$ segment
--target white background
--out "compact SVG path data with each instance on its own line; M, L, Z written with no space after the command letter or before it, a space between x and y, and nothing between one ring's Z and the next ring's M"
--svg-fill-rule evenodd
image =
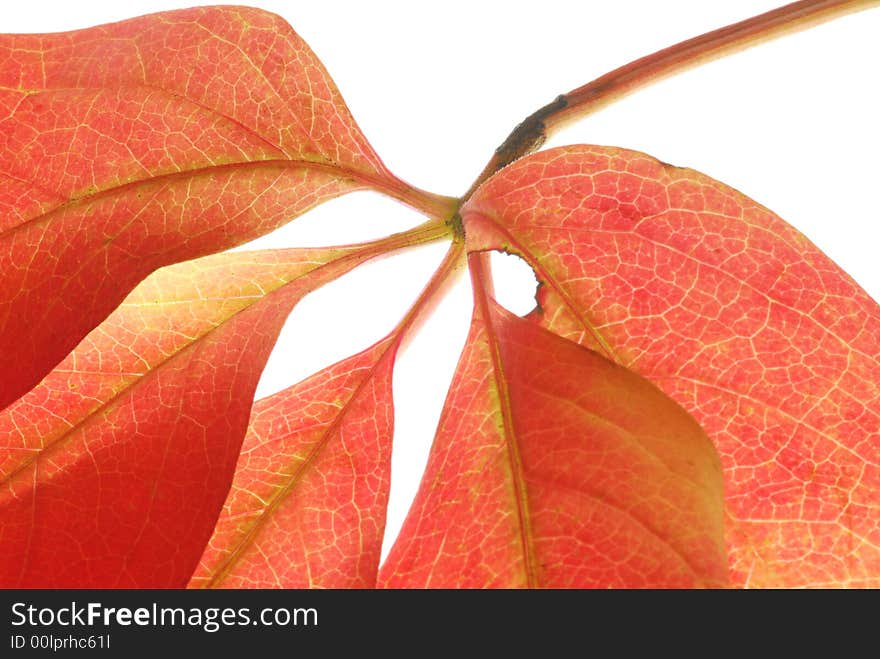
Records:
M631 60L675 42L778 6L772 1L641 0L497 2L313 1L248 1L284 16L325 63L369 140L394 172L417 186L448 195L461 195L514 124L553 98ZM880 9L872 9L746 51L659 83L581 122L549 142L548 146L579 142L621 146L644 151L669 163L696 168L741 190L791 222L831 256L876 299L880 299L880 210ZM392 329L441 258L445 248L439 244L371 264L309 297L294 311L263 377L258 395L267 395L371 344ZM396 426L389 536L396 534L418 482L451 375L468 326L470 303L467 281L462 281L399 360L395 376ZM379 237L414 225L422 219L394 202L365 192L329 203L253 245L258 247L339 244ZM30 0L0 5L0 32L44 32L75 29L155 11L209 3L188 1L64 2ZM513 276L513 309L524 313L531 307L533 284Z

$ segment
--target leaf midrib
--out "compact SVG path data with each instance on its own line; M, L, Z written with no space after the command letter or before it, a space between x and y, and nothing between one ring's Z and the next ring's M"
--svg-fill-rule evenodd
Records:
M491 303L487 293L479 284L474 283L475 299L483 319L487 337L486 341L492 362L492 376L496 387L502 424L516 506L517 524L519 532L523 567L528 588L539 587L539 569L533 531L531 524L531 513L527 485L518 443L518 438L513 420L512 403L510 398L502 356L492 317Z
M252 518L247 530L238 543L223 559L205 582L197 587L205 589L215 588L226 579L249 548L254 545L261 529L268 523L272 515L302 480L305 474L316 462L321 452L325 449L336 430L350 411L350 407L374 376L377 369L390 350L394 350L396 344L394 335L385 339L388 343L381 351L380 355L369 368L368 371L330 423L326 426L318 440L314 443L305 459L301 460L294 473L287 477L283 486L277 489L256 517Z
M353 178L379 189L383 189L382 178L351 168L340 166L324 156L318 147L315 152L321 153L322 160L312 160L286 157L260 160L245 160L234 163L227 163L171 172L102 189L94 193L69 198L66 202L25 221L0 233L0 237L24 225L28 225L53 213L84 201L92 201L126 187L146 184L176 175L193 176L225 168L250 165L261 163L283 166L324 168L335 173L343 174L339 178ZM286 149L263 135L254 128L212 106L206 105L188 96L146 82L142 84L122 84L103 87L54 87L36 90L28 89L15 89L27 96L56 93L66 91L106 91L133 88L149 90L173 98L179 98L210 115L236 126L282 156L288 155ZM273 91L278 99L282 98L274 84L268 80L245 52L237 44L231 44L241 52ZM290 116L299 124L299 128L307 138L307 144L318 146L295 113ZM1 172L8 176L27 182L18 175L8 172ZM227 41L201 25L196 23L201 28L223 41ZM243 155L247 155L238 144L229 140ZM56 195L64 194L52 191Z
M123 396L141 386L167 365L201 344L207 338L224 327L242 313L280 293L288 286L332 263L330 262L300 275L283 284L261 297L255 298L252 304L242 306L224 320L170 354L165 355L146 372L141 374L110 397L85 415L55 438L49 445L40 447L31 458L25 461L0 479L0 486L4 486L14 481L17 476L33 464L51 453L62 449L71 439L73 434L97 415L108 409Z
M268 159L227 163L165 173L149 178L140 179L104 188L95 192L72 198L48 210L42 212L0 232L0 238L6 239L19 230L32 225L51 221L53 216L79 206L85 206L131 189L178 180L183 180L221 172L264 168L305 169L312 169L336 175L340 180L352 179L372 187L381 187L379 180L356 171L344 169L334 165L306 160ZM9 177L14 176L7 172L2 172Z

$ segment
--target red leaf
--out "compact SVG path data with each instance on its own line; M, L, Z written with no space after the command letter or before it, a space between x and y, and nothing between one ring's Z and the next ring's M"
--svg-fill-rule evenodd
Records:
M375 585L384 529L390 482L390 461L393 420L391 378L397 341L391 336L367 350L330 367L290 388L256 403L231 490L212 537L189 586L215 588L367 588Z
M366 588L375 586L384 530L390 483L390 462L393 431L392 370L398 348L407 335L429 313L462 263L464 244L455 242L416 302L391 333L366 351L333 365L290 388L255 404L249 431L244 443L228 499L190 587Z
M209 538L230 485L260 373L290 308L308 291L369 257L370 250L330 249L230 253L171 266L151 275L36 388L0 414L0 436L6 438L0 451L0 555L0 587L182 587L187 583Z
M322 201L370 184L402 199L417 193L388 173L357 128L327 72L306 45L279 16L246 7L203 7L157 14L74 32L43 35L0 35L0 273L0 409L32 387L147 274L160 266L228 248L271 230Z
M880 309L851 279L796 230L742 194L697 172L665 165L644 154L606 147L576 146L545 151L520 161L492 177L462 209L471 250L503 248L523 256L534 268L542 285L534 320L558 334L601 351L652 380L696 417L718 447L725 470L728 541L734 584L757 586L880 586Z
M727 581L727 562L722 527L723 511L720 464L709 440L689 415L645 380L594 353L504 311L481 290L481 276L474 277L476 303L470 333L447 400L422 485L398 539L380 573L380 583L392 587L642 587L720 585Z

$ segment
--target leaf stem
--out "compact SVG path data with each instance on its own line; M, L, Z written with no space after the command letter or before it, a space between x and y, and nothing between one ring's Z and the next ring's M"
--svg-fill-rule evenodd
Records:
M485 339L491 358L491 374L498 399L498 413L501 418L504 440L510 467L511 486L516 503L517 523L519 529L522 557L522 567L527 587L538 588L540 570L533 539L534 535L528 496L518 438L514 424L508 383L497 332L490 306L490 300L493 296L493 286L488 256L486 252L473 252L468 255L468 265L472 283L474 302L474 316L482 319L485 327Z
M371 178L360 174L360 179L366 182L374 188L379 190L431 218L440 219L450 222L450 218L456 213L460 201L456 198L433 193L408 184L395 177L390 179Z
M465 245L463 240L455 239L440 265L435 271L417 299L392 333L396 335L395 343L397 348L406 343L410 337L416 334L419 328L430 315L464 270L465 258Z
M380 239L368 242L340 246L340 249L355 249L369 253L371 258L387 254L398 250L430 243L454 237L454 229L448 220L442 217L436 217L428 220L406 231L395 233Z
M328 248L316 248L316 251L329 250L336 251L338 255L313 270L312 275L321 279L321 283L315 289L346 274L355 268L369 261L385 257L395 252L453 237L453 230L448 221L436 217L427 221L409 230L392 234L381 239L359 243L340 245Z
M544 121L548 135L571 120L591 113L642 87L689 68L775 38L814 26L856 11L864 10L880 4L877 0L801 0L745 20L684 41L636 60L610 72L583 86L565 94L566 106Z
M802 0L681 42L631 62L563 95L533 113L517 126L499 147L462 199L466 201L485 180L510 163L538 149L550 135L566 124L595 112L641 88L692 67L778 37L832 20L848 14L880 5L880 0Z
M433 218L414 228L373 241L336 247L342 254L337 258L321 266L317 270L326 269L328 273L324 284L369 261L387 256L397 251L445 239L452 239L452 243L446 255L416 300L389 335L394 338L392 345L396 351L409 335L414 334L455 282L464 269L465 257L465 247L463 239L456 234L450 222L441 218Z

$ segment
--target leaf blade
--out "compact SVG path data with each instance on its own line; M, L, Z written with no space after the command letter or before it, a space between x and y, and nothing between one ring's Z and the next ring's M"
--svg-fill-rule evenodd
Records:
M463 211L472 249L508 248L531 262L543 284L533 320L561 335L598 350L653 380L697 418L717 444L724 463L729 514L727 529L734 583L741 585L818 586L874 583L880 573L880 555L877 551L877 437L880 431L880 369L880 311L871 299L801 234L759 205L726 186L693 171L665 165L641 153L605 147L578 146L551 150L522 160L488 182Z
M3 35L5 64L0 81L6 91L141 88L163 90L241 126L286 159L313 159L378 173L385 169L354 122L331 78L314 53L280 16L255 8L214 6L167 11L85 29L53 34Z
M389 174L357 127L331 79L311 50L281 18L260 10L240 7L202 7L161 13L73 32L42 35L0 35L0 180L0 366L7 375L0 384L0 409L32 387L147 274L164 265L226 249L268 232L323 201L370 185L404 199L415 190Z
M10 587L181 587L186 584L209 537L231 481L259 375L290 308L308 291L367 257L369 250L346 260L352 248L226 254L169 267L152 275L39 386L0 414L0 429L7 440L0 455L3 521L0 542L5 556L0 581Z
M373 588L376 584L390 492L391 447L394 431L392 375L398 349L429 314L454 281L463 266L464 244L454 240L447 254L415 302L390 334L363 352L338 362L288 389L257 402L230 492L211 540L188 587L194 588L267 587ZM434 227L445 233L445 225Z
M375 586L390 485L390 455L393 426L391 378L396 342L392 335L363 352L331 366L284 391L256 402L229 496L189 588L371 588Z
M478 292L471 332L454 379L420 490L398 539L380 573L380 585L390 587L651 587L677 585L717 585L725 582L727 566L723 542L720 470L712 446L690 417L647 382L592 353L512 315ZM662 412L660 419L651 421L642 408L624 423L638 426L637 435L675 458L676 450L694 462L699 486L640 455L617 434L620 429L607 421L629 413L619 399L625 394L644 408ZM591 413L572 401L588 401L591 395L601 401ZM662 502L673 491L681 512ZM643 474L663 476L656 483ZM658 523L661 531L646 531ZM616 534L617 545L606 540Z

